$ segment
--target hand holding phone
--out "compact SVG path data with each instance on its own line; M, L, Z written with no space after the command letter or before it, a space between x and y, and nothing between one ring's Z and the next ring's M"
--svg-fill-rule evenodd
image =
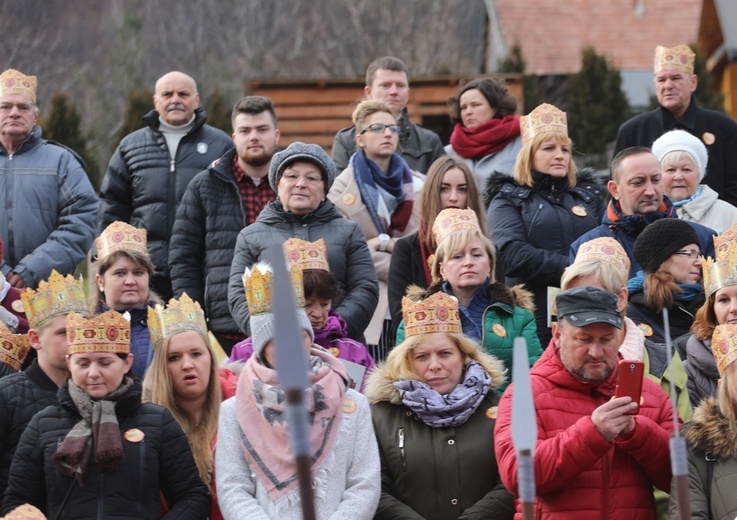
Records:
M644 363L640 361L626 360L622 360L618 363L619 374L618 381L615 392L615 397L620 397L629 396L632 400L632 402L637 404L637 408L628 413L634 415L638 413L640 403L644 372Z

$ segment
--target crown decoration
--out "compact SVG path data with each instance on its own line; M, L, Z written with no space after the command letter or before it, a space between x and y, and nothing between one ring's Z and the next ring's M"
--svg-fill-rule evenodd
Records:
M286 260L303 270L308 269L316 269L330 271L327 255L327 251L325 242L322 238L313 243L296 238L289 238L283 245Z
M717 325L714 330L711 347L716 361L717 367L721 376L729 365L737 359L737 325L733 324L724 324L722 325Z
M462 333L458 303L457 299L443 292L438 292L419 302L415 302L404 296L402 300L402 311L405 328L405 337L421 334L429 334L438 332L451 333Z
M28 338L26 334L14 334L0 321L0 363L4 363L12 368L16 371L20 370L25 359L30 350L30 346Z
M111 310L88 319L74 312L70 313L67 318L67 354L96 352L97 353L121 353L126 354L130 353L130 322L119 312Z
M53 269L47 281L41 281L35 291L29 288L21 292L21 299L30 327L35 329L50 319L71 312L88 312L87 303L81 278L76 281L72 275L63 276Z
M148 255L147 246L147 233L145 229L136 228L124 222L117 221L110 224L95 241L98 258L103 258L115 252L123 250L128 251L133 251L144 255Z
M687 45L682 44L672 48L668 48L661 46L657 46L655 50L654 63L654 72L656 73L665 70L677 70L686 73L690 75L694 73L695 54Z
M441 211L436 218L433 224L432 230L436 245L438 245L447 237L453 233L460 230L480 230L477 214L471 209L465 209L449 208Z
M248 305L250 315L272 314L272 285L273 275L270 265L263 263L258 263L253 266L253 269L246 268L245 274L243 278L246 298ZM294 291L296 301L295 303L297 308L304 308L305 304L302 269L289 264L288 269L292 287Z
M37 80L37 76L27 76L15 69L8 69L0 75L0 96L15 94L23 95L31 99L34 104L36 103Z
M719 236L713 238L715 251L716 260L710 257L703 260L702 266L704 287L705 293L707 298L721 288L726 286L737 285L737 224L734 224Z
M207 338L208 332L204 312L198 302L192 300L185 292L178 300L174 298L170 299L166 308L160 304L148 308L148 328L154 348L159 348L165 339L179 332L192 331L196 332Z
M535 108L529 115L520 117L520 127L523 142L529 142L536 134L546 132L557 132L568 136L567 125L567 117L565 112L550 104L544 103Z
M610 237L600 237L583 243L580 247L576 255L574 262L592 259L613 264L619 271L625 273L628 277L631 264L627 254L619 242Z
M24 504L19 506L2 518L2 520L46 520L47 518L39 509L29 504Z

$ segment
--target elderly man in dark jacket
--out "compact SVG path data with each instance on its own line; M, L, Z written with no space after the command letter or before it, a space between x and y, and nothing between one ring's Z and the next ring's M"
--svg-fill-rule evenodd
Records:
M170 72L157 81L154 99L155 109L142 118L147 126L125 137L121 142L111 158L100 192L99 233L114 221L122 221L147 230L149 255L156 268L150 286L166 301L173 295L168 266L168 249L177 207L190 181L233 146L232 139L223 132L207 125L205 111L199 107L199 95L194 79L180 72Z
M98 208L98 201L93 188L83 168L83 162L74 152L61 145L41 138L42 132L37 124L38 110L36 103L36 76L28 76L10 68L0 75L0 201L0 237L5 245L5 254L0 264L3 274L10 285L16 288L35 287L55 269L64 274L72 273L88 252L95 234L95 219Z

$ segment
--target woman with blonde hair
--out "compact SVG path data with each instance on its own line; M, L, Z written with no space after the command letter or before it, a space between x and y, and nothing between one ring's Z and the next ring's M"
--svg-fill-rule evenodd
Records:
M421 302L403 299L403 311L407 336L370 375L365 393L373 404L371 412L381 455L382 493L375 519L417 518L478 518L511 519L514 514L514 499L501 483L494 453L494 432L496 408L501 395L496 391L505 380L503 363L479 349L477 344L462 333L457 300L439 291Z
M479 190L468 167L462 159L453 155L446 155L437 159L428 170L421 200L421 217L419 230L396 241L389 269L388 294L389 307L395 332L402 318L401 311L401 301L409 286L414 285L426 289L432 284L431 261L437 246L432 230L436 218L441 211L449 208L470 209L476 212L482 233L484 216Z
M600 224L605 208L602 196L603 191L590 171L583 171L577 175L572 155L572 144L568 135L566 114L552 105L543 104L528 115L521 118L522 144L515 166L513 179L503 174L494 174L489 178L484 194L488 207L486 227L498 249L507 285L511 286L522 283L534 294L538 335L545 347L552 337L548 322L548 311L553 305L548 300L548 287L557 287L564 270L569 263L569 250L572 243L582 235Z
M357 152L352 155L348 166L336 179L328 194L329 198L345 218L359 224L365 236L379 282L379 301L365 334L367 345L379 345L379 357L393 345L391 317L388 313L387 284L390 263L395 242L400 238L415 232L419 229L420 217L420 206L417 199L424 183L424 176L412 171L397 150L400 128L387 104L377 100L365 100L358 105L352 114L356 130Z
M190 299L185 292L179 300L171 299L166 309L159 305L148 310L149 329L153 338L154 356L143 383L143 400L162 406L169 410L181 425L191 446L200 476L214 495L215 487L212 482L213 464L221 400L234 396L237 378L229 369L219 369L210 342L203 312L199 304ZM215 520L223 518L214 497L210 519Z

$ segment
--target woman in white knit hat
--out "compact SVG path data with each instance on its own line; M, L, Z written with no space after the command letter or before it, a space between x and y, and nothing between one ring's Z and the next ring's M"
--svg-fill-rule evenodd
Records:
M673 130L664 134L653 143L652 150L660 162L663 171L664 191L675 207L680 218L686 220L696 222L711 228L720 234L737 221L737 208L725 201L719 199L719 194L705 184L700 184L706 173L708 155L706 147L698 138L683 130Z

